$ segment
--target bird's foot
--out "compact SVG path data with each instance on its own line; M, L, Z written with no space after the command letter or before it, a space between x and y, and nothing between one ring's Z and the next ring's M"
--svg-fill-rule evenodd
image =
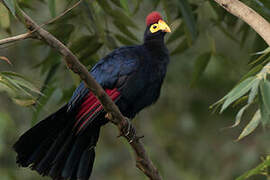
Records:
M135 128L131 122L128 118L126 118L126 122L124 126L123 124L123 129L122 127L121 132L119 136L117 137L123 136L127 138L129 143L131 143L138 140L139 139L143 137L138 137L136 136L136 132Z

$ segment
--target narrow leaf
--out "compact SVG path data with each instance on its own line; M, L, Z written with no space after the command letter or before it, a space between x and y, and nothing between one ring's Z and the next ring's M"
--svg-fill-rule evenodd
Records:
M252 55L266 54L270 53L270 47L268 47L262 51L257 52Z
M114 24L118 29L119 30L128 37L138 42L139 42L138 38L124 25L118 22L119 21L114 21Z
M245 111L249 106L251 104L247 104L239 110L236 116L236 118L235 123L231 126L232 128L238 126L240 124L242 116Z
M14 16L16 16L15 7L14 1L12 0L3 0L4 4L5 4L12 14Z
M249 71L249 72L244 75L240 80L240 82L244 80L249 77L256 75L263 67L263 66L264 65L260 64L254 67L250 70Z
M18 104L18 105L27 107L32 105L36 103L37 102L33 99L23 99L13 98L12 101L13 99L14 103Z
M221 113L233 102L245 94L251 89L253 85L256 80L256 78L255 77L251 77L249 78L248 78L237 85L228 95L225 101L222 106L220 113Z
M171 55L179 54L185 51L188 47L188 43L186 37L185 39L181 41L171 53Z
M186 0L179 0L178 6L179 4L179 6L184 19L184 21L186 24L192 36L192 39L194 42L197 37L198 32L197 31L197 27L194 15L193 14L191 8L189 4Z
M254 131L259 124L261 117L260 110L257 110L254 115L252 119L244 129L240 135L237 140L240 140L251 133L252 132Z
M109 15L111 15L114 19L115 20L127 26L128 26L138 29L137 25L134 22L132 18L131 18L127 15L121 11L117 10L114 10L110 11Z
M177 40L179 37L184 36L185 32L184 30L184 26L182 22L174 31L173 30L169 37L167 41L167 44L171 43Z
M191 85L193 86L201 76L205 70L210 60L211 56L211 52L207 52L202 54L195 60L195 63L194 70L192 76Z
M260 84L260 90L262 97L263 103L267 111L270 112L270 82L267 80L262 80Z
M10 23L9 12L5 7L4 5L0 3L0 27L5 28L3 29L8 29L10 27Z
M268 167L270 166L270 156L268 156L265 161L259 164L259 165L252 169L248 171L236 179L237 180L246 180L250 177L254 175L260 174L260 173Z
M128 5L128 0L120 0L121 7L128 13L130 13L130 11Z
M55 0L48 0L48 4L50 12L52 17L55 17L56 15L56 9L55 4Z
M133 42L125 37L119 34L115 34L116 39L121 43L124 45L134 45L134 42Z
M258 93L259 86L260 82L260 78L259 80L258 77L252 86L251 90L249 94L248 100L248 104L251 104L254 100L256 96Z
M261 93L259 95L259 106L261 114L261 120L263 127L268 123L269 123L270 119L270 112L269 112L264 104L263 99Z
M209 2L216 14L218 18L218 20L223 21L226 16L226 12L227 14L226 10L225 10L218 5L217 3L212 0L209 0Z

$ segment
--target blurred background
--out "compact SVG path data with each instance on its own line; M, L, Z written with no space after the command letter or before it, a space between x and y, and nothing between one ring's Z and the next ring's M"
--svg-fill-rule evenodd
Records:
M235 141L252 116L256 108L252 107L244 114L240 125L234 128L224 128L234 124L236 114L241 107L241 103L229 108L221 114L214 112L209 107L229 92L249 71L253 67L248 63L256 57L253 53L264 50L267 46L254 31L241 21L226 12L210 0L106 0L95 1L85 0L70 11L53 22L43 27L51 32L69 47L79 57L80 61L90 69L98 60L117 47L142 43L145 26L145 18L151 11L156 10L160 12L173 31L166 38L166 42L171 55L171 61L159 101L154 105L142 111L133 121L137 129L139 135L144 135L143 142L150 156L165 180L231 180L236 178L257 165L270 153L270 135L266 128L259 127L250 135L239 141ZM20 135L36 123L63 105L71 96L73 91L80 82L79 78L67 69L60 56L46 45L37 40L25 40L0 46L0 56L7 57L12 64L0 60L0 80L7 80L0 87L0 180L30 180L47 179L28 169L17 167L15 154L11 147ZM116 138L118 131L112 124L107 124L102 129L96 152L96 159L91 180L133 180L148 179L135 166L135 162L132 150L123 138ZM78 2L74 0L37 0L18 0L19 6L29 14L38 24L44 24ZM0 39L27 32L24 26L8 13L1 4L0 9ZM269 20L270 16L270 6L268 0L243 1ZM270 178L259 174L248 179L257 180L265 180Z

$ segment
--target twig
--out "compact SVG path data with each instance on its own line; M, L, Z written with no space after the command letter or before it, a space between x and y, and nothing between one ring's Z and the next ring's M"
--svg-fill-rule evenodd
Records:
M270 24L265 19L252 9L243 3L238 0L215 0L217 3L229 12L234 15L238 17L244 21L248 24L264 39L266 43L270 46Z
M33 37L32 36L31 32L27 32L29 33L26 33L19 35L7 38L0 40L0 45L1 45L14 42L26 39Z
M37 30L35 29L31 31L23 34L7 38L0 40L0 45L2 45L18 41L26 39L33 37L33 35L32 34ZM39 26L41 27L45 27L43 26L51 24L53 23L62 17L75 8L83 1L81 0L79 1L69 8L67 9L56 17L52 19L47 22L46 22Z
M95 95L97 97L107 113L108 113L113 117L109 119L115 124L118 128L122 134L124 128L125 130L129 123L128 123L127 119L123 116L118 108L105 92L103 89L95 80L89 73L85 66L83 66L74 54L62 43L51 34L39 26L27 15L21 10L20 15L21 16L17 16L20 21L25 21L26 26L30 31L35 30L34 37L46 43L50 46L58 51L64 58L67 65L73 72L77 73L87 86ZM152 162L147 155L143 145L138 137L135 131L135 141L130 143L135 153L136 157L136 164L139 169L143 171L145 175L149 177L149 179L154 180L160 180L162 179ZM128 141L130 140L126 135L125 137ZM2 3L6 5L4 0ZM23 19L19 18L23 17Z
M83 0L79 0L79 1L69 8L67 9L56 17L52 19L47 22L46 22L40 26L43 27L45 25L46 25L50 24L56 21L72 10L78 6L82 1Z

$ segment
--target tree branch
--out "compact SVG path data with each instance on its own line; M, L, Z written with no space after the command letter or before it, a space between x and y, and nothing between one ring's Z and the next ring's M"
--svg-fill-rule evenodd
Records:
M248 24L264 39L266 43L270 46L270 24L265 19L252 9L243 3L238 0L215 0L217 3L229 12L234 15L238 17Z
M94 94L99 100L105 110L108 114L112 123L114 123L118 128L121 134L126 134L125 130L129 124L128 120L123 116L118 108L105 92L102 87L98 84L88 71L85 66L83 66L77 58L67 47L51 34L39 26L26 14L21 10L20 15L16 17L22 22L25 22L26 28L32 32L33 37L38 39L46 43L60 53L64 58L67 65L73 72L77 73L87 86ZM140 141L140 137L136 136L136 132L134 130L135 140L130 142L130 137L124 136L130 143L134 151L136 156L136 164L139 169L147 176L152 180L160 180L162 179L157 170L147 155L143 145ZM131 124L131 128L135 130L134 126ZM4 0L2 3L6 5Z
M0 45L1 45L14 42L30 38L32 37L31 32L27 33L26 33L19 35L7 38L0 40Z

